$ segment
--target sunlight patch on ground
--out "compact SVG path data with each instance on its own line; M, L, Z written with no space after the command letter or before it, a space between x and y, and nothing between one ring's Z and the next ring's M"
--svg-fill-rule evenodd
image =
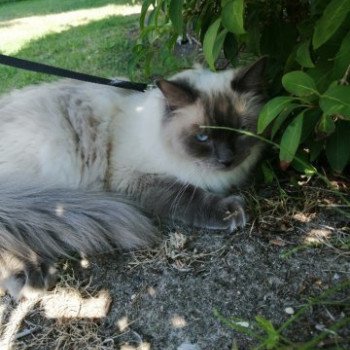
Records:
M122 317L121 319L117 320L116 324L119 331L122 332L126 331L128 328L129 324L128 317L126 316Z
M25 44L32 40L37 39L51 33L59 33L71 28L87 24L94 21L98 21L111 16L125 16L140 13L141 7L137 5L133 6L125 5L109 5L97 8L78 10L55 14L36 16L21 18L0 22L0 52L7 54L14 54L20 50Z
M294 219L300 222L305 223L311 222L315 217L316 214L314 213L310 214L306 214L302 212L297 212L292 216L293 218Z
M34 306L40 302L40 308L47 319L59 319L63 320L72 319L98 319L105 318L109 311L112 300L108 292L101 290L97 296L84 297L76 290L69 290L61 288L56 288L55 292L50 293L19 301L17 305L13 308L10 303L0 303L0 329L1 333L0 340L0 350L7 350L13 349L14 342L18 339L28 335L40 328L40 326L29 328L23 322L26 316L34 310ZM5 317L7 313L10 317Z
M59 290L55 293L49 294L44 297L41 303L47 318L61 318L65 319L72 318L92 318L94 319L106 317L112 301L108 292L102 290L97 297L84 298L76 291Z
M174 328L183 328L187 326L187 323L184 317L176 314L171 319L171 323Z
M121 345L120 350L151 350L151 347L149 343L147 342L143 342L138 346L129 345L127 344Z
M304 241L305 244L320 244L325 243L325 242L331 235L331 231L328 229L312 229L307 233L305 238Z

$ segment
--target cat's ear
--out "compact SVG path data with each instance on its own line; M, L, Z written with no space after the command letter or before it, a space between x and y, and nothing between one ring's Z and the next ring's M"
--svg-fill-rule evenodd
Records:
M196 100L196 96L195 92L188 87L184 85L177 82L169 81L164 79L156 80L156 84L163 94L167 101L168 105L171 110L174 110L179 108L184 107L192 103Z
M231 83L232 89L239 92L250 91L261 92L263 85L264 77L267 64L268 58L267 56L263 56L252 64L244 68L241 68L235 75Z

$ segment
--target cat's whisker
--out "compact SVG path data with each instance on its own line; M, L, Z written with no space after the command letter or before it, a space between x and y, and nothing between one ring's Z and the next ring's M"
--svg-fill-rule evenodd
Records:
M170 209L171 216L173 220L177 217L176 212L176 211L183 196L190 184L183 184L178 191L173 201L172 202Z

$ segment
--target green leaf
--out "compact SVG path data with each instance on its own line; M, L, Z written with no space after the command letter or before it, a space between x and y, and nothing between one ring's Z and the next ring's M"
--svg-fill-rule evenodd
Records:
M273 170L270 165L267 161L266 161L261 164L261 168L264 178L264 182L268 184L272 183L272 182L276 176Z
M282 136L280 144L280 150L279 157L282 162L290 163L293 159L297 150L299 145L302 132L303 122L305 110L296 116L294 120L289 124Z
M300 105L296 103L292 103L284 108L283 110L278 116L275 120L272 127L271 132L271 137L274 138L277 132L280 128L281 126L293 110L300 106Z
M261 111L259 116L258 123L257 131L259 134L263 132L266 128L282 111L290 105L291 105L294 100L294 98L289 96L280 96L272 99L265 104Z
M223 7L221 14L222 22L223 26L231 32L238 35L245 33L244 26L244 0L232 0L228 2Z
M303 127L302 134L300 139L300 143L304 143L306 141L310 138L310 134L315 130L316 126L320 119L322 115L322 113L319 108L315 109L309 109L305 110L304 118L303 123Z
M315 82L319 93L322 93L327 90L327 89L334 79L332 78L333 72L333 62L332 62L327 59L325 60L319 60L314 68L308 70L308 75L312 77L312 78Z
M310 150L310 161L315 161L321 153L324 148L324 142L322 141L317 141L313 139L310 139L307 144Z
M327 137L335 131L335 124L331 116L329 115L323 114L316 128L318 135L321 138Z
M337 80L342 78L344 76L347 69L350 63L350 31L349 31L342 41L340 48L336 56L334 61L333 76L333 80Z
M326 155L329 162L331 166L336 172L341 173L350 160L350 121L338 121L336 125L336 129L334 133L330 137L326 145Z
M154 5L154 1L156 0L144 0L142 4L141 12L140 17L140 21L139 19L141 31L143 29L145 24L145 20L147 13L148 10L151 5Z
M292 165L294 169L309 176L313 175L313 174L317 173L317 172L316 168L311 165L308 159L308 155L304 153L297 153L295 158L294 159L291 164Z
M151 33L151 31L154 31L156 24L157 14L159 10L156 6L154 9L150 11L149 16L147 18L146 23L147 21L147 26L150 27L152 26L152 28L146 28L144 32L145 34L148 29Z
M333 85L321 96L320 101L320 106L324 113L330 115L338 114L346 118L346 119L350 119L350 86Z
M331 38L334 33L340 26L343 22L350 11L350 0L333 0L329 2L329 3L325 9L324 9L322 17L317 21L315 25L315 29L313 37L313 44L314 50L318 48Z
M215 61L214 54L214 47L217 36L218 31L221 23L221 18L218 18L216 21L211 24L205 34L203 42L203 49L204 55L209 66L212 70L216 70L214 65Z
M223 29L217 36L214 43L213 50L213 56L214 62L215 62L217 58L218 58L223 47L224 41L226 36L228 32L226 29Z
M311 58L310 53L310 40L307 40L299 45L299 46L296 53L296 61L303 67L309 68L313 68L315 66Z
M285 74L282 78L282 84L287 91L297 96L302 97L318 94L316 86L314 80L310 76L305 73L301 71L295 71Z
M170 19L176 32L180 35L183 34L183 19L182 12L183 4L183 0L171 0L169 7L169 11L168 11Z

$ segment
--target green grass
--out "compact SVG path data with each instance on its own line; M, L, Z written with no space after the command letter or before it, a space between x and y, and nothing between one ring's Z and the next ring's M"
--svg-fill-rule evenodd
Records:
M134 0L23 0L21 1L14 1L2 3L0 2L0 26L2 21L25 17L65 12L73 10L93 8L111 4L127 4L132 5L141 2Z
M59 33L49 34L37 39L31 40L17 52L15 56L61 67L97 75L109 77L127 75L129 62L138 24L138 16L133 14L128 16L114 16L66 30ZM95 1L88 0L70 1L35 0L31 1L27 0L14 3L9 3L5 5L0 5L0 12L2 16L9 16L16 10L24 6L17 14L21 15L28 14L29 8L33 9L46 7L45 11L50 12L54 10L53 3L60 4L61 11L64 8L70 11L83 7L92 6L93 2L97 7L112 2L99 0ZM57 79L57 77L34 73L5 66L0 66L0 93L30 84ZM131 1L113 1L119 4L129 4ZM1 20L0 22L0 34L1 32Z
M174 56L166 58L166 63L159 53L156 66L152 63L151 72L146 73L145 61L141 56L135 61L134 49L139 33L139 19L138 14L129 14L136 11L134 5L140 5L140 1L134 0L24 0L0 3L0 53L6 54L47 64L91 74L107 77L129 76L132 80L148 82L150 75L169 75L181 69L192 65L191 60ZM30 72L0 65L0 94L15 88L19 88L31 84L58 79L57 77ZM125 8L119 10L122 4ZM104 12L103 18L98 18Z

